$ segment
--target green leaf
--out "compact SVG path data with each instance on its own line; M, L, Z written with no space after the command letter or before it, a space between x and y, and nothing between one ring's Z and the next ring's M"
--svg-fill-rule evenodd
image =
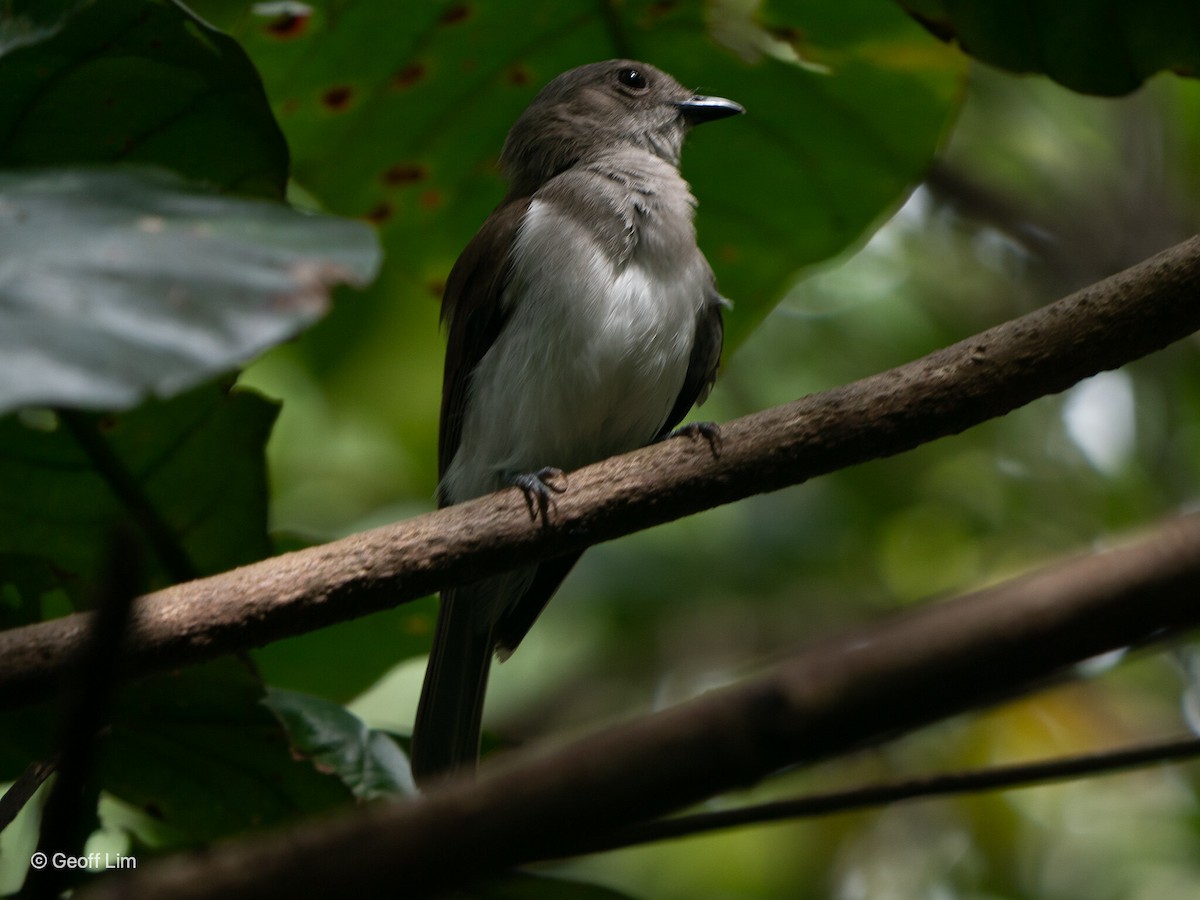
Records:
M1194 0L1150 0L1132 3L1125 0L1057 0L1047 3L1015 3L998 0L899 0L900 5L939 39L959 44L965 52L983 61L1011 71L1041 73L1078 92L1114 96L1131 92L1154 74L1168 70L1195 77L1200 73L1200 21Z
M276 203L232 199L202 191L163 171L69 170L0 174L0 384L0 412L35 404L100 409L128 408L149 394L168 395L242 364L265 349L291 337L325 311L330 285L340 281L361 283L372 278L379 258L374 236L365 225L306 214Z
M268 107L258 75L236 41L212 28L173 0L106 0L98 3L9 0L0 21L0 166L38 166L122 161L158 164L231 191L279 197L287 180L288 150Z
M337 775L356 797L366 800L399 794L414 795L416 790L407 758L391 737L383 732L369 728L358 718L338 704L314 696L277 688L269 688L265 702L285 724L298 750L314 760L319 767Z
M284 726L264 705L261 684L247 666L231 658L138 682L123 689L99 769L102 788L152 817L159 825L158 837L167 834L184 845L193 845L245 830L282 823L348 803L352 795L338 779L297 752Z
M44 600L52 587L85 602L103 569L107 530L120 520L131 520L146 542L144 590L179 580L157 549L165 543L174 546L197 574L210 574L265 557L271 552L266 535L266 478L263 449L277 412L277 405L253 393L208 385L167 401L153 401L125 414L79 415L71 423L52 413L0 418L0 586L2 625L22 624L45 616Z

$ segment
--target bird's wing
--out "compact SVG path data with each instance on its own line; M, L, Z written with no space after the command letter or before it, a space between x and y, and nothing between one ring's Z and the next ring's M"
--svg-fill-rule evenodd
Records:
M711 389L716 377L723 345L723 323L721 310L727 303L717 291L714 279L710 271L706 285L705 302L698 313L695 338L683 385L658 437L665 437L679 424L693 406L703 403Z
M441 318L448 328L438 446L439 480L444 477L459 447L471 375L498 335L509 313L501 305L501 297L511 273L511 247L529 206L529 197L506 201L496 209L461 254L448 278L441 309ZM439 488L439 506L449 505Z

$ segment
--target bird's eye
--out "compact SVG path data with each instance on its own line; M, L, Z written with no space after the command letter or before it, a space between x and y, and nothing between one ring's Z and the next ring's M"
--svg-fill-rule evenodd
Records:
M620 83L625 86L639 91L647 88L647 79L639 70L628 68L620 71L617 76Z

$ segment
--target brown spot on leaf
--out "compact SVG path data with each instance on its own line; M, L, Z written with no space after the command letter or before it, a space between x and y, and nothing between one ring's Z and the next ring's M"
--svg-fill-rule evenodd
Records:
M657 2L652 3L649 9L650 17L655 19L664 17L672 12L677 8L678 4L677 0L657 0Z
M311 14L284 13L267 23L265 29L268 35L279 40L288 40L301 36L307 29Z
M456 25L466 20L470 16L471 12L470 6L464 2L453 6L448 9L443 14L440 21L444 25Z
M349 86L334 86L323 93L321 100L326 107L334 111L339 112L344 111L351 103L353 96L353 91Z
M427 283L427 288L432 296L436 298L441 298L444 293L446 284L445 280L441 279L435 279Z
M423 79L426 73L426 68L422 63L414 62L409 64L400 70L392 77L391 82L392 86L401 89L410 87Z
M418 201L422 209L431 210L438 208L442 203L443 198L440 192L434 189L430 189L422 193Z
M286 98L281 104L279 109L280 113L285 115L294 114L300 107L299 101L294 98Z
M799 28L792 26L779 26L771 29L771 34L781 41L794 45L802 43L804 38L804 32Z
M397 163L385 170L382 177L385 184L392 186L408 185L426 179L428 175L428 171L425 166L415 163Z
M741 253L739 249L733 245L725 244L718 249L718 256L724 263L735 263L740 259Z
M520 64L515 64L509 68L506 76L509 84L516 86L523 86L528 84L531 80L532 76L528 68Z
M380 202L365 214L365 220L377 224L381 224L387 221L391 216L393 212L393 208L391 204L387 202Z

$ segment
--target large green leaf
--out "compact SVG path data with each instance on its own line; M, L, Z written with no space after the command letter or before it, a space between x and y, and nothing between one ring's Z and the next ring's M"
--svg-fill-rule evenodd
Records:
M29 414L0 418L0 625L10 626L40 620L56 610L43 608L43 600L58 588L78 602L87 600L106 564L107 531L118 522L131 522L146 544L142 587L147 590L191 575L217 572L270 555L266 534L267 494L263 449L278 407L254 393L208 385L167 401L153 401L125 414Z
M205 192L165 172L95 168L0 173L0 412L34 404L110 409L128 407L149 394L170 395L214 374L228 371L299 331L325 311L329 286L340 281L362 282L372 277L379 257L374 236L366 225L302 213L277 203L234 199Z
M287 148L267 105L258 75L235 40L203 23L175 0L74 0L6 0L0 20L0 167L61 165L66 163L128 161L165 165L186 176L243 193L280 196L287 177Z
M940 39L957 43L970 55L1010 71L1042 73L1075 91L1112 96L1130 92L1159 71L1169 70L1195 77L1200 73L1200 21L1195 0L1148 0L1139 3L1126 0L1056 0L1044 3L1014 3L1009 0L897 0L912 16Z

